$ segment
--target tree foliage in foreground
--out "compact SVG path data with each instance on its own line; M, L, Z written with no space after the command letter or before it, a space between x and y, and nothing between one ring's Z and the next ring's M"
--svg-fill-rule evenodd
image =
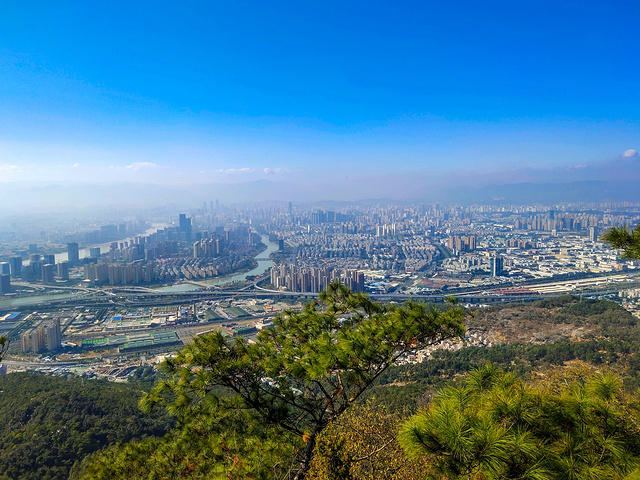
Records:
M409 459L398 442L397 437L400 420L398 415L390 414L383 406L368 402L366 404L353 406L339 418L335 420L319 435L313 461L306 480L376 480L380 479L391 480L420 480L424 478L425 462L422 458Z
M502 309L518 309L523 323L537 322L541 331L557 323L585 327L592 332L580 341L561 340L552 343L536 344L511 344L482 347L472 346L453 351L439 349L433 352L429 360L418 364L403 365L390 368L379 377L377 385L365 395L373 395L391 409L414 408L424 399L423 395L425 391L441 387L458 376L466 374L478 365L490 362L510 372L525 376L535 371L558 367L576 360L617 369L623 372L624 389L630 391L640 389L640 329L637 318L618 304L607 300L580 299L571 295L546 299L528 304L493 306L475 314L469 324L479 326L494 314L498 318Z
M123 445L115 445L86 459L74 469L69 479L104 480L122 479L133 480L172 480L180 478L195 480L268 480L285 477L292 469L293 450L297 444L282 429L265 425L240 406L233 410L230 403L226 409L211 408L190 419L182 428L173 430L162 438L152 438Z
M401 429L400 441L412 456L426 458L432 466L431 478L468 479L612 479L637 478L640 459L640 432L638 403L625 397L621 391L621 379L612 373L596 374L587 372L573 377L531 384L489 365L473 372L462 385L450 386L442 390L427 409L411 418Z
M253 344L240 337L230 340L218 333L202 336L179 352L175 358L166 361L162 368L169 379L159 383L143 403L146 408L165 403L171 412L186 419L242 408L265 426L286 432L303 445L295 454L296 466L290 476L299 479L304 478L311 462L318 435L364 393L381 374L404 353L452 338L460 337L464 331L465 310L457 305L441 311L416 302L385 306L372 302L365 294L355 294L338 282L334 282L301 312L285 311L275 319L273 328L262 330Z
M635 228L631 230L625 225L621 227L613 227L602 235L601 239L614 248L622 250L624 258L636 260L640 259L640 223Z

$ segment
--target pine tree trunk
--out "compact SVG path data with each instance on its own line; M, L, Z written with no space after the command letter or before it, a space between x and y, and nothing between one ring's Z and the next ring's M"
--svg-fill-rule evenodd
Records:
M312 460L315 447L317 432L315 431L310 437L305 448L304 457L301 463L301 467L294 478L294 480L302 480L305 478L306 474L310 468L310 465Z

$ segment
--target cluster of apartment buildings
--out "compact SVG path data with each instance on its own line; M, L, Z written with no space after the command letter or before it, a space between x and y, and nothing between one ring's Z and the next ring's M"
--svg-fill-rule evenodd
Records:
M477 239L476 235L468 235L460 236L457 235L453 236L449 236L447 240L447 247L454 252L473 252L476 248Z
M84 265L84 279L92 285L108 284L111 285L122 285L146 283L152 283L155 279L153 262L144 263L138 262L131 264L88 263Z
M55 319L50 322L41 324L24 332L21 337L22 352L30 352L37 353L55 351L61 348L61 332L59 319Z
M284 264L271 269L271 285L277 289L284 289L294 292L306 292L317 293L322 291L333 279L340 279L342 283L348 286L352 291L361 292L365 291L365 278L364 273L357 270L333 268L329 267L321 268L301 268L295 265L288 265Z

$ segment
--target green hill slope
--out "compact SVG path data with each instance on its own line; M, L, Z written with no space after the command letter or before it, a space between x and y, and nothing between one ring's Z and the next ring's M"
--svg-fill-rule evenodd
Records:
M26 373L18 373L0 377L0 479L49 480L60 480L68 478L70 468L77 460L110 444L153 435L162 436L172 425L170 418L162 414L148 415L141 412L137 407L142 391L132 386L116 384L100 381L84 381L78 377L69 379Z

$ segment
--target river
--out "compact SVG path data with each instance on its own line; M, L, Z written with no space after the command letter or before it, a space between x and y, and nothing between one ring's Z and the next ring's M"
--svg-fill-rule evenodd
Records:
M162 229L168 226L166 223L157 223L152 225L149 229L140 234L116 241L117 243L132 242L137 237L145 237L155 233L158 229ZM100 244L90 245L79 250L79 259L90 258L90 249L98 247L101 249L101 253L109 252L112 241ZM55 253L55 260L56 264L68 260L68 252ZM30 264L29 258L23 259L23 264L26 265Z
M86 293L82 292L80 293L65 293L61 294L39 295L20 297L0 300L0 309L18 308L19 306L30 305L50 301L78 297L81 295L86 296Z
M117 240L117 243L132 242L137 237L145 237L155 233L158 229L162 229L168 226L166 223L155 223L148 229L142 233L121 240ZM112 241L100 244L87 246L87 247L79 250L79 258L81 259L90 257L90 248L100 247L102 253L109 252ZM65 252L55 254L56 262L57 263L68 260L68 254Z
M271 260L258 260L258 265L253 269L247 272L225 277L216 278L207 280L198 280L197 283L213 286L223 285L235 282L245 281L248 276L255 276L264 273L264 271L274 265ZM156 291L161 292L178 292L193 291L201 289L202 287L188 283L180 283L170 286L157 288ZM268 258L274 252L278 250L278 245L269 241L267 235L261 235L262 243L267 244L267 249L254 256L254 258Z
M65 294L39 295L7 299L0 300L0 309L16 308L24 305L28 305L66 298L72 298L82 295L86 295L85 293ZM213 286L229 284L230 283L244 281L249 276L255 276L260 274L275 264L270 260L258 260L258 265L253 269L247 272L225 277L198 281L198 283ZM160 288L154 290L163 293L175 293L200 290L202 287L188 283L180 283ZM278 245L269 241L267 235L262 235L262 242L267 245L267 249L255 255L254 258L267 258L278 249ZM159 227L154 227L141 235L148 235L155 232ZM82 249L81 254L86 251L88 255L88 249ZM64 257L65 260L67 253L63 253ZM108 247L110 244L104 244Z

